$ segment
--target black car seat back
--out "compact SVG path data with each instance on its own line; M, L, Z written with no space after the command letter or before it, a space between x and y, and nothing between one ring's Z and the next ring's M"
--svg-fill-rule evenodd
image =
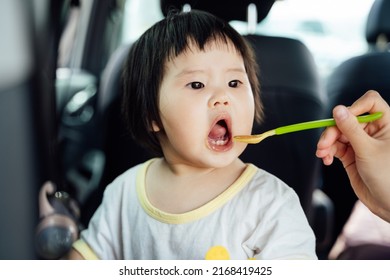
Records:
M132 139L127 130L121 111L121 104L123 91L122 72L131 44L127 44L119 47L111 56L103 72L98 94L97 105L98 123L101 133L98 142L101 150L104 154L104 162L103 173L97 189L93 191L81 206L81 213L80 222L85 225L87 224L101 202L104 190L108 184L112 182L116 177L131 167L143 162L152 157L146 150Z

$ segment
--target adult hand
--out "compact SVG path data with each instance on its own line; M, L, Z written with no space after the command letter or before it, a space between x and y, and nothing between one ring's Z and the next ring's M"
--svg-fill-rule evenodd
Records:
M337 126L327 128L324 132L319 140L317 147L316 155L323 160L325 165L330 165L333 161L335 157L340 159L347 173L354 191L358 197L373 213L390 222L390 107L376 91L368 91L348 108L340 105L335 107L333 111L333 116L336 122ZM383 112L382 118L373 122L362 124L358 123L356 116L367 112L371 113L378 112Z

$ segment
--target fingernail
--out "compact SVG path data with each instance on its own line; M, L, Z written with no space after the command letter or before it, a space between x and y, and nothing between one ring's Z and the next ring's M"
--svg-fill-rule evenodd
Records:
M347 119L349 115L348 109L347 108L343 106L338 106L340 107L336 107L334 111L334 117L337 119L342 121L343 120Z

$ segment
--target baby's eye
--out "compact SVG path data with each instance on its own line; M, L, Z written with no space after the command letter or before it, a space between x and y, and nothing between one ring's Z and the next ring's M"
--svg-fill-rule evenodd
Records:
M229 87L235 88L238 87L241 82L238 80L233 80L228 83Z
M200 89L204 87L204 84L200 82L192 82L187 85L189 86L193 89Z

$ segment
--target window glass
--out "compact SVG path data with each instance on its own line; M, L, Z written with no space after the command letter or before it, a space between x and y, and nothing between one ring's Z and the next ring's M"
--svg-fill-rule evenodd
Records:
M299 39L311 50L318 67L321 76L324 80L334 68L343 61L351 57L364 53L367 49L367 44L365 38L365 26L368 13L374 0L285 0L283 1L276 1L269 14L263 22L258 25L257 32L264 34L286 36Z
M74 5L76 6L71 6L69 12L63 32L62 32L59 44L58 57L58 68L65 67L69 67L72 54L73 48L74 48L76 32L78 27L80 15L80 6Z
M163 16L160 7L160 0L127 0L125 7L124 25L123 32L123 43L131 42L135 41L139 36L156 22L163 18Z

